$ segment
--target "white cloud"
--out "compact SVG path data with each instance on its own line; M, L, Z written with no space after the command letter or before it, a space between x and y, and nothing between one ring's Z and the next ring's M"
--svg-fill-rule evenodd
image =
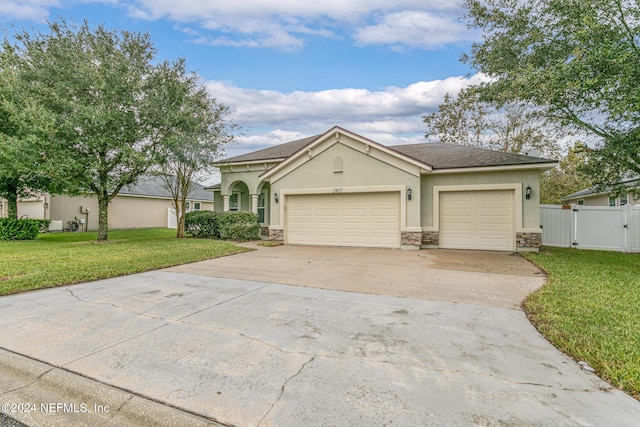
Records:
M397 144L422 142L425 129L421 117L436 110L446 93L457 93L462 87L487 80L482 74L468 78L454 77L426 82L418 82L405 87L390 87L382 91L372 91L364 89L340 89L311 92L296 91L289 93L267 90L242 89L221 81L209 81L205 84L219 102L229 107L234 121L244 129L244 134L229 153L234 155L324 132L336 124L385 144Z
M135 0L128 6L130 15L141 19L154 20L165 19L178 23L197 27L206 32L195 39L197 43L243 47L263 47L293 50L302 48L306 36L313 35L321 37L352 36L358 45L380 44L413 48L437 48L449 43L469 40L470 36L465 27L457 21L462 11L457 0L368 0L320 0L304 2L297 0L281 0L277 1L249 0L238 1L216 0L205 1L199 0Z
M49 9L60 6L58 0L22 0L18 1L8 0L0 0L0 16L2 16L3 20L12 19L25 19L37 22L45 22L49 14Z
M441 48L446 44L475 39L475 34L470 32L465 25L460 22L456 22L454 17L438 15L430 12L420 11L402 11L384 16L380 23L360 28L355 31L354 38L358 45L383 44L398 47L412 47L428 49Z
M458 0L320 0L311 1L289 0L268 1L264 0L245 0L239 1L217 0L66 0L0 0L0 15L10 19L28 19L41 22L48 18L52 9L67 9L75 5L85 3L99 3L122 7L131 17L147 20L167 20L182 28L188 28L194 42L206 44L242 47L261 47L294 50L302 48L308 37L353 37L353 42L359 45L384 44L396 48L437 48L449 43L469 40L469 33L457 20L462 12Z

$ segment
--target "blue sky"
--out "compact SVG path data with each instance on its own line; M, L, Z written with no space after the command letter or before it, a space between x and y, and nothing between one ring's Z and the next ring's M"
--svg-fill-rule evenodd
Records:
M464 12L455 0L174 0L0 0L0 21L3 28L46 29L46 21L61 18L77 22L87 19L91 24L104 24L111 29L149 32L158 51L158 59L185 58L189 69L198 73L217 101L231 108L234 122L241 126L242 133L228 150L228 155L234 155L326 131L336 124L382 143L391 145L424 141L423 115L436 110L446 92L456 93L462 86L481 80L459 58L479 36L459 21Z

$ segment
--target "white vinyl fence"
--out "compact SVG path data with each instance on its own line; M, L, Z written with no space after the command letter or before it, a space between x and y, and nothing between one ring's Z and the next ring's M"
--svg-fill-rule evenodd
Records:
M167 228L172 229L177 229L177 225L176 214L175 209L171 208L168 208L168 211Z
M568 207L553 205L540 205L540 219L542 231L542 244L547 246L566 247L627 252L640 252L640 206L602 207L572 205Z

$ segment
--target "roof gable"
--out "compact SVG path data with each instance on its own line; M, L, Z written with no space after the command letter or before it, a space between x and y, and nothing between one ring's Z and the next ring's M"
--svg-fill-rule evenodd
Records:
M422 170L431 170L431 166L425 163L378 143L346 130L337 126L333 126L330 130L319 136L306 145L303 146L283 161L259 177L264 180L278 179L299 166L308 161L329 147L337 143L342 143L366 154L404 170L419 176Z

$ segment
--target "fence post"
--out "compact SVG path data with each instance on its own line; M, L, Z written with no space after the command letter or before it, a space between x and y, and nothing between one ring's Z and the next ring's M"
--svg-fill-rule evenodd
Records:
M578 244L577 240L578 230L578 210L576 204L572 204L571 207L572 214L570 215L571 221L571 243L570 248L577 248Z
M624 252L629 253L631 252L631 244L629 232L630 210L630 205L628 204L624 206L623 215L624 238Z

